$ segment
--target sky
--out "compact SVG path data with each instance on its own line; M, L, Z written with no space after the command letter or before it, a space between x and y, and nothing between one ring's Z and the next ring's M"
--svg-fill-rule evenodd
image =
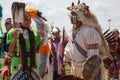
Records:
M76 5L78 0L0 0L0 4L2 5L3 9L3 16L2 20L3 28L4 30L4 22L6 18L11 17L11 7L12 3L16 1L20 2L24 2L30 6L35 8L39 10L43 13L42 15L47 18L48 22L48 23L52 24L53 22L55 27L60 27L58 28L62 29L64 25L65 28L67 33L69 34L71 31L71 25L69 17L70 12L67 9L68 6L71 6L71 4L73 1ZM110 24L110 28L111 30L116 29L120 29L120 0L81 0L81 2L85 2L90 8L95 15L96 15L99 22L99 23L102 27L103 32L107 30L109 28L109 24ZM111 19L111 21L110 22L107 20Z

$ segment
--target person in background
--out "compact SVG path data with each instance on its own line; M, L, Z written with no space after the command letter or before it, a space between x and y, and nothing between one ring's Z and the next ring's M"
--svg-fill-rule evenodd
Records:
M54 38L51 43L51 48L53 56L53 80L58 80L58 77L60 77L64 75L65 74L64 71L63 57L64 57L62 52L63 48L63 46L66 46L68 40L67 39L67 38L64 39L65 43L64 44L66 45L62 45L62 38L60 34L61 31L60 30L58 27L55 27L54 29L53 27L52 34Z
M117 79L119 79L119 74L120 64L118 64L120 61L120 33L118 29L114 29L112 32L114 37L113 39L115 44L113 48L115 48L113 50L115 51L113 53L114 59L110 65L108 69L108 73L110 78Z
M119 58L120 58L120 33L118 29L114 29L113 32L115 43L115 51Z
M115 54L116 54L116 61L115 62L116 62L116 67L117 69L115 69L115 71L117 70L117 72L115 72L116 74L115 74L115 77L116 79L119 79L119 69L120 69L120 65L118 64L120 60L120 36L119 36L119 30L118 29L115 29L113 30L114 40L115 40ZM118 70L117 69L118 69ZM114 71L113 71L114 72Z
M3 37L2 39L3 35L2 37L3 34L2 25L2 22L1 24L3 14L2 13L3 8L2 7L0 3L0 58L2 58L4 53L2 52L4 51L3 48L3 42L2 44Z
M8 45L6 45L6 39L8 31L12 28L13 28L13 26L11 22L11 18L7 18L5 21L5 26L6 32L4 34L4 41L3 39L4 43L4 51L7 52L8 52Z

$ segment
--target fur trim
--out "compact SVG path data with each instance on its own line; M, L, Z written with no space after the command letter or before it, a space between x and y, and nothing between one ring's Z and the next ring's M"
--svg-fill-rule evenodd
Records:
M83 65L83 68L82 73L85 80L94 80L95 77L99 71L100 68L101 60L97 55L93 55L93 56L88 57L86 61Z

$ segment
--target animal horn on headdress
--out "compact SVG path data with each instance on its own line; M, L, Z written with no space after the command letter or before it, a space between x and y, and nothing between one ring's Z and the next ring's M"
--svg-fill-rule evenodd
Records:
M86 6L86 10L89 11L89 6Z
M86 5L83 1L83 5L85 5L86 7Z
M74 3L73 1L70 7L67 7L67 9L71 11L73 9Z
M73 7L74 6L74 2L72 2L71 6Z
M78 0L78 4L80 4L80 0Z

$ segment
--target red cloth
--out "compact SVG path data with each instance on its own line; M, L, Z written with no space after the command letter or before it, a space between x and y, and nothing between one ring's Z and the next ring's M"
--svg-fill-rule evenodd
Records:
M5 70L4 73L4 75L9 76L10 75L9 70Z

